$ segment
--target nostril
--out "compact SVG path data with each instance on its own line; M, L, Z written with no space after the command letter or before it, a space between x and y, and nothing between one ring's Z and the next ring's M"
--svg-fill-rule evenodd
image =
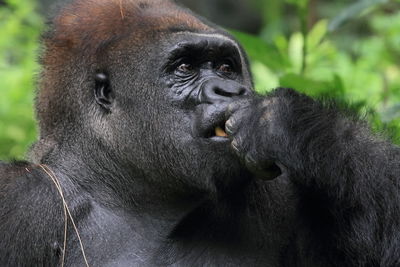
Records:
M247 90L245 88L241 88L240 90L239 88L238 96L240 96L245 95Z
M225 97L233 97L235 94L231 92L221 89L217 87L218 88L214 88L214 92L217 96L218 95Z
M214 94L217 95L225 97L243 96L248 94L248 90L245 88L239 88L235 90L228 90L222 89L218 87L217 87L213 89Z

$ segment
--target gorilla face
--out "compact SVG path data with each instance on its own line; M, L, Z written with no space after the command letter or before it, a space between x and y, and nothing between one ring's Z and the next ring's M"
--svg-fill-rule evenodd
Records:
M133 153L132 161L136 168L148 170L158 180L163 177L171 182L162 181L162 185L171 184L177 189L177 184L197 187L208 191L213 189L216 182L232 184L228 177L239 180L241 170L239 162L231 151L228 138L224 131L228 104L252 94L252 85L244 53L238 44L228 35L221 33L211 33L178 32L168 35L161 35L160 39L150 43L140 51L149 56L139 60L133 51L127 58L127 62L122 65L128 66L128 73L118 73L115 80L122 81L124 76L129 78L127 84L119 84L115 91L115 99L116 105L112 114L114 127L121 128L115 131L116 148L123 149L121 158L126 158L126 154ZM128 131L130 136L119 135ZM216 181L222 176L226 181Z
M191 130L185 130L195 140L212 144L228 142L228 138L224 132L225 119L225 110L231 102L251 94L250 78L243 74L247 71L242 58L242 54L235 42L223 35L211 34L177 33L177 43L173 44L168 53L161 71L161 86L167 88L167 94L172 104L182 110L193 113L190 125Z
M163 67L163 78L171 96L172 101L180 108L189 110L200 109L198 115L194 121L192 136L199 138L206 138L213 142L222 142L227 141L226 135L223 130L226 118L224 118L224 111L227 105L233 101L251 94L251 86L246 67L242 54L238 45L231 39L221 34L212 34L178 33L178 43L173 45L172 49L168 53L166 61Z
M54 22L54 31L47 35L45 41L46 50L42 60L45 65L41 82L38 100L38 114L43 143L73 143L78 153L86 155L91 151L93 161L100 162L109 169L127 171L126 177L140 177L163 187L177 188L183 192L189 192L188 187L213 190L218 180L228 184L240 176L244 177L239 161L230 148L229 141L224 132L225 114L229 104L250 94L252 84L245 53L232 37L170 1L158 0L148 0L143 3L139 1L76 1L57 16ZM41 156L51 149L42 149L39 144L36 150ZM61 141L66 136L74 140Z
M242 52L237 44L231 38L221 34L176 33L174 43L170 42L171 46L162 69L161 87L166 88L169 102L173 110L177 108L182 112L180 118L175 117L176 112L166 121L182 121L172 131L182 133L186 138L175 137L175 143L185 157L196 160L193 166L188 166L191 173L188 177L193 177L193 169L198 171L197 177L212 177L216 179L220 177L231 177L239 174L239 164L232 154L229 148L229 140L224 130L226 119L226 111L230 103L251 94L251 81ZM203 174L208 169L211 173ZM221 174L221 170L226 171Z

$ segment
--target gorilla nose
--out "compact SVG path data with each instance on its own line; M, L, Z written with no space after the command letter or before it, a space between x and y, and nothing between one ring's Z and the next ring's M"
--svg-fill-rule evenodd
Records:
M224 101L230 101L234 98L246 96L252 94L252 90L243 85L234 81L218 81L209 81L203 88L200 94L200 102L205 103L203 102L212 103Z

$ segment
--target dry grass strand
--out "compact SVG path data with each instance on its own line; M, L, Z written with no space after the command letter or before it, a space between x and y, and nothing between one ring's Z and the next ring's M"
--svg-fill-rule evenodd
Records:
M59 193L63 203L64 216L65 220L64 227L64 233L63 250L61 262L61 266L63 267L64 265L66 250L67 232L68 222L68 218L70 219L79 242L82 254L86 267L89 267L88 261L86 255L82 240L74 220L71 213L68 205L65 199L61 185L58 179L54 173L48 166L44 164L41 164L37 166L39 166L50 178L55 185Z

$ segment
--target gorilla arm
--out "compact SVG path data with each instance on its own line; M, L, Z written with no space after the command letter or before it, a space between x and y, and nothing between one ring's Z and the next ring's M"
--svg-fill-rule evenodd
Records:
M273 178L278 175L287 176L296 186L299 199L298 215L301 220L292 249L298 259L287 263L290 266L309 266L316 259L328 259L343 260L343 266L397 266L400 262L400 148L372 136L367 126L362 122L350 116L346 116L331 105L327 106L289 89L277 89L268 96L254 100L241 101L230 106L230 118L226 124L226 129L232 140L232 146L246 164L250 170L264 178Z

